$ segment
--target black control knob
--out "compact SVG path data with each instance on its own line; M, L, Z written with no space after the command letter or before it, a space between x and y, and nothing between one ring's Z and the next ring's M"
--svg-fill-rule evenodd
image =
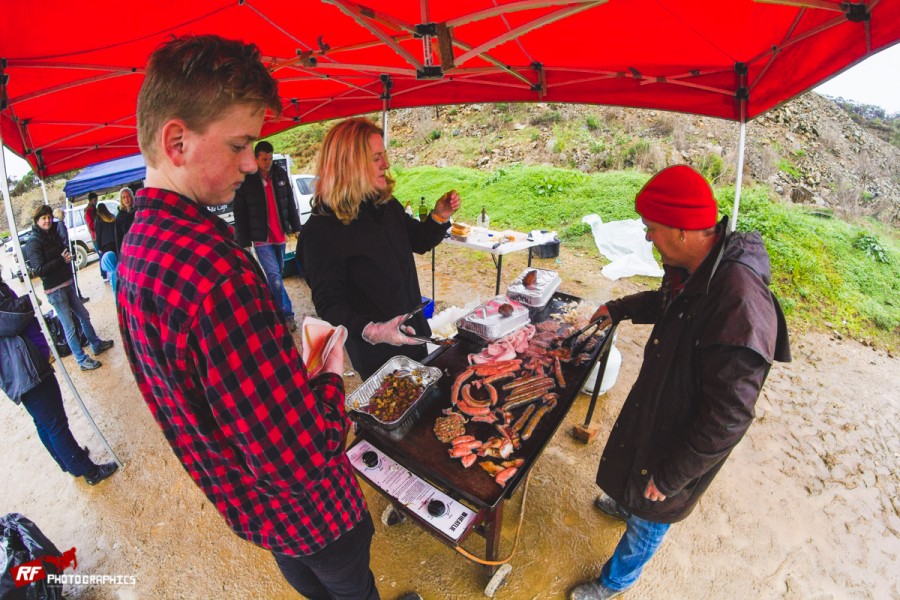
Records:
M430 500L427 506L427 510L430 515L435 517L439 517L446 512L446 507L444 503L439 500Z
M361 458L363 462L367 467L372 468L376 467L379 463L379 459L377 453L371 450L363 453Z

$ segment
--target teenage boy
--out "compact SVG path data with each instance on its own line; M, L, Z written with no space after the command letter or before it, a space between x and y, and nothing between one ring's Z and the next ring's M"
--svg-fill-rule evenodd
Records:
M374 527L344 448L349 422L344 411L343 348L337 347L325 360L325 371L311 381L261 270L249 254L236 243L227 225L205 209L229 203L246 176L258 170L251 146L260 133L266 110L280 112L277 84L260 59L257 46L210 36L176 38L157 49L149 59L137 104L138 140L147 165L146 187L137 193L135 221L124 238L118 276L118 316L127 355L143 396L183 466L239 536L271 551L286 580L306 598L379 598L368 560Z

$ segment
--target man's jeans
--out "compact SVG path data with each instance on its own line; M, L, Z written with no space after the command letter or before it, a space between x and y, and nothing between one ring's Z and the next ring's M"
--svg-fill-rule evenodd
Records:
M56 376L50 375L37 386L22 395L21 403L33 418L40 439L50 454L63 471L68 472L77 477L87 474L94 470L95 466L85 451L75 440L70 430Z
M77 362L81 364L88 358L81 347L75 326L73 315L78 318L84 333L95 354L101 343L91 323L89 314L75 291L74 286L71 282L62 288L48 294L48 300L55 310L63 328L67 342Z
M281 310L283 316L289 320L293 320L294 314L291 301L284 287L282 275L284 262L285 244L255 245L255 251L260 264L266 275L267 283L277 307Z
M672 524L650 522L631 515L626 521L626 530L613 554L603 567L600 576L600 583L607 588L618 591L624 590L636 582L646 564L653 556L661 544L665 535Z

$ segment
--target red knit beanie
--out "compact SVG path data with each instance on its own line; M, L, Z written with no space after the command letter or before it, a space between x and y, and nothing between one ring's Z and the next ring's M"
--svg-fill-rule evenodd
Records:
M676 165L664 169L649 180L636 196L636 210L642 217L669 227L690 230L709 229L717 224L717 206L710 186L702 175L688 165Z

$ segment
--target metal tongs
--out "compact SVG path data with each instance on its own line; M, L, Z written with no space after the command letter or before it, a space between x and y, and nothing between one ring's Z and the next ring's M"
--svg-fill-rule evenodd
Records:
M575 345L575 341L583 334L589 330L601 324L605 319L602 318L595 321L592 321L560 341L554 342L554 347L567 347L571 348ZM582 344L586 344L588 339L589 339L599 331L599 329L586 337Z
M457 340L450 338L446 338L428 337L409 334L401 331L410 338L425 343L429 343L441 346L449 346L455 344ZM407 314L401 324L404 325L425 308L430 302L423 302Z

